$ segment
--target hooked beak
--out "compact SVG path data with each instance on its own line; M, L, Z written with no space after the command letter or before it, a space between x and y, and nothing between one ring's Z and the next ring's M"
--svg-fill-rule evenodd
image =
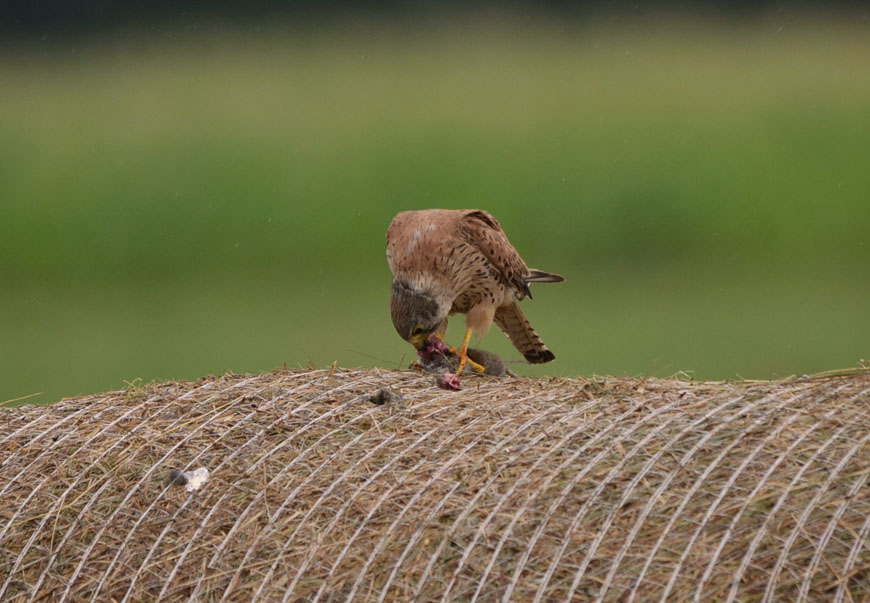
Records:
M412 335L409 340L415 348L419 350L425 347L427 343L429 337L432 333L422 333L418 335Z

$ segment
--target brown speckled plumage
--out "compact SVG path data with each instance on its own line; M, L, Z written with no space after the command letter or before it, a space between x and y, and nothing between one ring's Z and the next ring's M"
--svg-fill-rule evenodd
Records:
M508 335L514 345L530 363L541 363L553 360L554 356L523 315L518 302L531 294L529 287L530 282L562 282L563 277L529 268L508 240L498 221L490 214L481 210L430 210L400 212L393 220L387 232L387 259L394 276L391 301L391 313L394 325L401 337L418 345L419 334L444 333L448 314L461 313L467 315L467 328L479 335L485 334L493 321Z

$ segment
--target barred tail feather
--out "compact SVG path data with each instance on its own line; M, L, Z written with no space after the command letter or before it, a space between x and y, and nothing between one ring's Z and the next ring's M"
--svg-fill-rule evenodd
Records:
M498 308L494 317L494 321L508 336L513 344L528 362L535 364L548 362L554 360L555 356L547 347L521 311L518 303L514 302Z
M553 283L564 282L565 278L562 276L554 273L550 273L535 269L529 269L529 274L523 279L527 282L546 283Z

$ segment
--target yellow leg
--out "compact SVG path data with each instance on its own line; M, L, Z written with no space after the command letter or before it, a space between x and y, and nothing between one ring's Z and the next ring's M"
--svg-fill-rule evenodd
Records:
M485 367L468 358L467 351L468 345L470 341L472 333L472 328L467 328L460 348L458 352L459 356L459 364L456 373L457 375L461 375L465 367L466 363L470 363L475 370L481 373L485 373Z

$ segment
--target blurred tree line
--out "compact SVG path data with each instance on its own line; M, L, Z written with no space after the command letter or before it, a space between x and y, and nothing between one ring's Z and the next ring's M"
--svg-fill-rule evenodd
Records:
M833 13L842 11L867 13L867 2L856 0L735 0L700 0L693 2L677 0L652 0L620 2L611 0L586 0L581 2L566 0L514 0L508 3L490 0L471 3L454 0L431 1L427 0L402 1L392 0L339 0L328 2L313 0L140 0L125 2L114 2L110 0L5 0L0 3L0 31L7 44L16 42L16 38L52 34L86 34L126 26L149 27L169 22L196 25L198 21L211 19L256 22L265 19L286 18L315 20L358 17L391 19L433 17L472 11L498 10L524 15L538 15L560 18L581 18L603 15L631 15L643 17L646 13L664 11L712 14L724 18L748 18L788 10Z

